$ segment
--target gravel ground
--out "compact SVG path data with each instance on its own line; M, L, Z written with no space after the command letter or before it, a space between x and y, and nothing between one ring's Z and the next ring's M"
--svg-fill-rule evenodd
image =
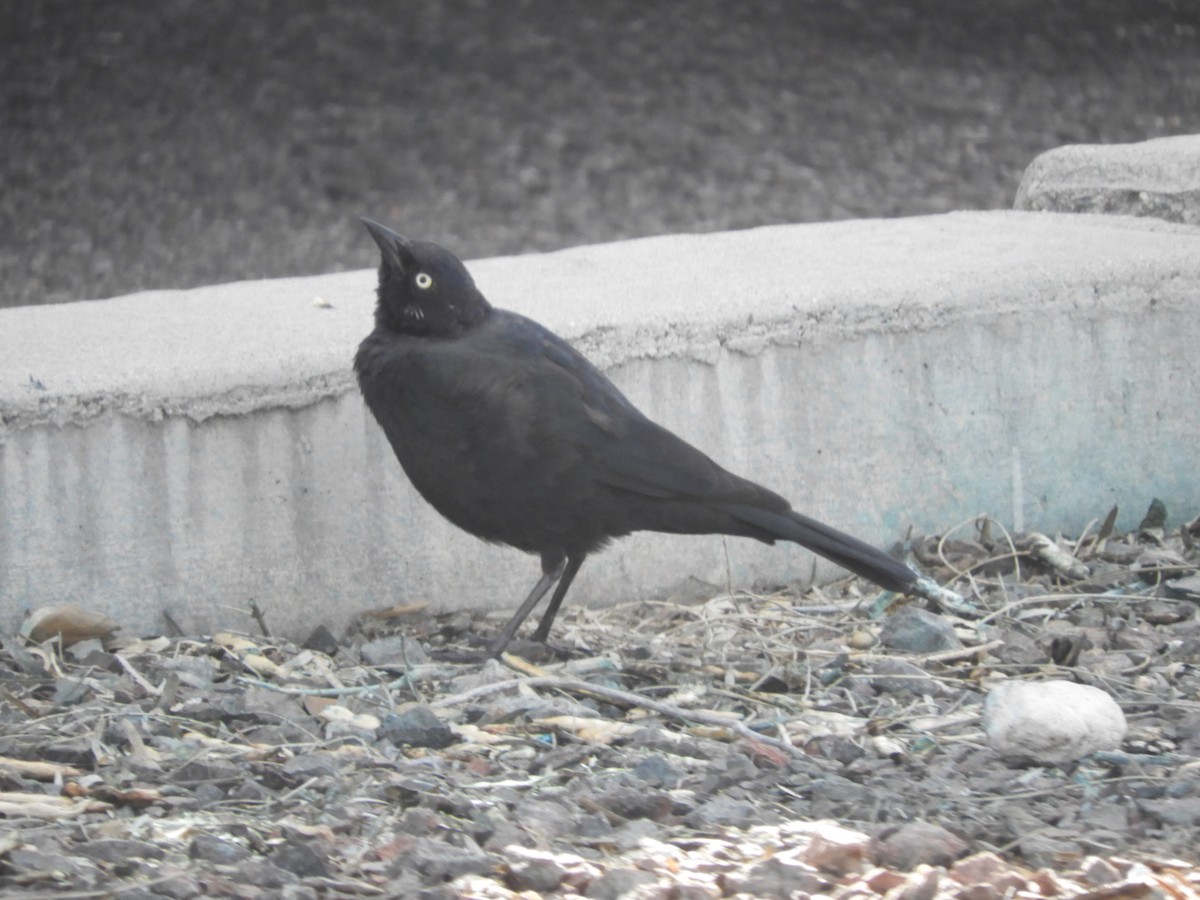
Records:
M615 0L285 2L163 0L152 7L113 0L0 0L0 306L106 297L146 288L178 288L244 278L317 273L375 265L355 218L363 213L451 247L468 259L673 231L703 231L775 223L1009 207L1023 167L1040 151L1065 143L1130 141L1200 130L1200 6L1188 0L1003 0L987 3L749 0L734 7L716 0L667 3Z
M912 538L907 548L926 570L961 589L969 606L936 611L903 604L856 579L810 593L730 594L699 603L634 602L601 611L569 606L556 625L557 660L527 641L506 663L448 663L496 632L499 623L469 612L430 616L418 607L374 610L340 640L320 629L301 647L260 635L153 636L127 626L103 643L91 636L119 626L77 609L39 610L0 654L0 893L5 897L416 897L765 898L821 895L835 898L1194 897L1200 889L1200 575L1200 518L1172 526L1159 505L1134 534L1111 534L1113 516L1072 540L1010 534L986 519L949 536ZM1000 754L983 696L996 685L1050 679L1115 699L1129 730L1101 745L1038 764ZM269 600L255 614L269 628Z

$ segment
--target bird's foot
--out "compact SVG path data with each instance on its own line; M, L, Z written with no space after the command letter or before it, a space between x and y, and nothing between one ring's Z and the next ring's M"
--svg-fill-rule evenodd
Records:
M540 664L563 661L573 658L576 654L567 648L559 647L543 641L514 638L504 652L519 656L531 663Z

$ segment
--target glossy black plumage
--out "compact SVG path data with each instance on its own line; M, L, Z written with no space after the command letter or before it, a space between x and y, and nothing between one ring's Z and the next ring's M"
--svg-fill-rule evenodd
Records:
M363 220L382 253L375 329L360 345L354 365L365 401L387 436L407 476L423 497L451 522L485 540L506 544L541 556L543 576L491 648L500 654L524 619L556 579L559 585L533 638L544 640L573 577L585 558L615 538L640 530L690 534L716 533L798 543L893 591L909 591L918 577L904 564L863 542L792 510L788 502L768 489L726 471L700 451L642 415L607 378L571 346L533 320L490 306L456 256L436 244L408 240L376 223Z

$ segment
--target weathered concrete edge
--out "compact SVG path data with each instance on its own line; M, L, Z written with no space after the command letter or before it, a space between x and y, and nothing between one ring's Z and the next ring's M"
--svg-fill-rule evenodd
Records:
M1196 501L1197 484L1177 470L1200 438L1193 398L1200 390L1188 350L1200 341L1194 309L1200 290L1200 264L1190 249L1200 232L1140 221L1025 215L804 228L805 246L822 235L869 236L855 251L873 257L872 243L917 228L948 226L957 242L945 258L899 254L899 268L860 279L838 259L830 259L831 276L805 285L818 302L774 305L750 321L721 307L692 319L657 310L614 330L603 314L555 325L607 366L640 405L734 469L769 483L809 512L880 543L901 534L906 523L939 527L969 512L1023 510L1027 520L1072 527L1112 502L1142 504L1156 490L1185 505ZM7 472L0 598L6 614L47 600L84 600L132 622L164 605L190 629L229 623L229 608L257 596L294 635L319 620L338 625L359 610L407 597L509 610L532 579L536 565L513 551L482 545L441 521L410 489L353 389L313 399L304 388L301 403L205 417L94 415L83 428L55 425L14 431L0 458ZM793 578L809 572L812 558L794 549L656 535L630 539L587 566L573 595L578 602L662 594L691 576L712 584ZM1080 257L1051 276L1030 263L1028 250L992 261L963 254L978 243L965 225L1017 224L997 247L1019 240L1043 253L1055 230ZM346 333L360 334L370 306L368 273L351 273L357 295ZM500 284L498 304L539 260L495 260L525 275ZM648 248L612 244L601 253L624 259ZM1110 233L1102 254L1085 254L1097 230ZM328 352L345 361L354 341L343 337ZM23 484L37 495L23 505L15 490ZM747 244L774 239L770 233L738 237ZM1042 263L1064 261L1053 245Z
M564 310L547 306L543 315L529 297L511 293L515 278L537 271L539 261L561 260L568 269L579 264L575 258L626 246L639 248L643 258L683 241L730 238L742 244L799 229L813 235L865 228L876 234L899 230L914 222L977 223L1023 217L1030 227L1049 221L1067 222L1085 232L1099 223L1146 232L1193 234L1191 227L1143 219L1018 212L996 212L794 226L775 226L717 235L671 235L529 256L488 259L468 262L482 284L502 269L504 291L488 293L496 304L531 313L579 347L605 369L642 359L685 358L713 362L723 348L751 354L769 346L795 346L861 334L930 329L954 319L963 320L1022 311L1026 300L1009 293L1005 278L973 284L971 298L950 295L915 280L893 284L868 283L852 288L837 282L813 291L803 305L775 305L764 313L753 303L732 303L720 310L677 309L674 316L635 304L615 318L600 309L603 298L595 297L583 317L564 319ZM322 276L242 282L183 291L153 291L107 301L0 310L0 330L9 331L18 319L67 321L76 316L101 321L106 304L167 308L185 302L213 306L218 315L237 315L237 305L289 297L278 307L290 316L311 297L335 296L349 320L321 346L311 340L284 364L248 365L247 359L219 360L203 378L190 375L168 385L155 373L141 380L122 377L94 389L52 388L45 392L24 381L20 367L6 369L1 359L0 396L0 444L8 432L41 425L85 425L110 412L151 423L178 416L197 423L218 415L238 416L276 408L298 409L355 390L348 362L358 338L368 331L374 272L365 270ZM1106 285L1107 273L1098 267L1093 299L1047 290L1040 301L1047 312L1086 303L1121 302ZM25 347L16 341L8 347L0 332L0 348L19 358ZM56 334L60 329L52 322L39 330ZM1160 273L1169 297L1170 273ZM58 345L45 349L44 356L59 354ZM569 291L578 287L559 278ZM143 351L135 345L125 355Z
M1127 144L1103 145L1068 145L1047 150L1035 158L1026 168L1015 196L1014 208L1020 210L1148 216L1191 225L1200 224L1200 135L1180 135Z

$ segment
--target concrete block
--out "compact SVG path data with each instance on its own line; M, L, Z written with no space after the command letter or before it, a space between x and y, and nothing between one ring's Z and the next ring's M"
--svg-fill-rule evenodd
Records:
M734 470L774 487L806 512L882 545L907 528L940 529L986 511L1017 527L1077 530L1118 502L1129 528L1155 495L1181 514L1200 506L1195 447L1200 443L1200 373L1193 361L1200 339L1200 230L1147 219L1001 212L779 227L706 235L661 237L469 264L492 303L530 314L581 346L644 410ZM96 302L0 310L0 621L13 627L24 609L67 600L104 611L133 632L160 632L164 608L188 630L254 627L239 609L255 597L279 630L299 637L321 621L337 629L363 609L423 599L444 607L471 605L509 613L537 577L537 562L511 549L485 545L444 523L412 490L359 397L349 368L356 344L372 327L374 272L364 271L312 278L246 282L183 292L155 292ZM601 603L660 595L697 583L748 585L808 577L814 558L796 546L770 548L748 540L642 535L628 538L584 565L570 600Z
M1017 192L1015 208L1019 210L1117 214L1156 217L1167 221L1200 225L1200 135L1187 135L1119 145L1069 145L1050 150L1040 155L1027 167Z

